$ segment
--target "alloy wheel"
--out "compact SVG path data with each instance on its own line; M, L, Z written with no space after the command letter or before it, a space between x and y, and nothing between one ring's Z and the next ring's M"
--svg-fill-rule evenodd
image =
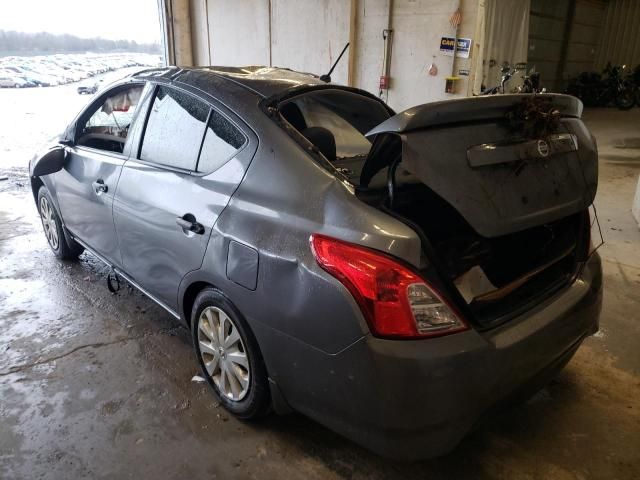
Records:
M40 214L46 237L52 249L57 250L59 246L59 234L55 218L55 214L47 198L43 196L40 201Z
M217 388L220 394L233 401L240 401L247 395L250 384L250 367L244 343L234 322L225 312L216 307L206 307L200 315L198 322L198 346L205 369Z

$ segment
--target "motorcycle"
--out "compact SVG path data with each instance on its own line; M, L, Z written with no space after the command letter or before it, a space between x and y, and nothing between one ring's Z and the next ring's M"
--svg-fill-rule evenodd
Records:
M529 75L522 75L523 84L518 87L517 90L518 93L545 93L546 89L541 87L540 74L533 69L529 73Z
M512 78L516 71L515 69L511 69L508 63L504 63L501 69L501 81L500 85L487 89L483 90L479 95L492 95L496 94L505 93L505 86L508 81Z
M512 69L509 64L505 62L501 69L501 81L500 85L482 91L479 95L485 95L502 94L506 93L506 85L517 72L526 69L526 64L517 64L515 68ZM523 83L510 91L512 93L545 93L546 89L541 87L540 73L531 68L529 75L522 75Z
M566 92L581 99L586 106L591 107L604 107L614 104L621 110L628 110L633 107L635 100L634 92L629 82L625 79L623 74L626 66L613 66L609 63L603 72L605 76L599 74L594 72L583 72L569 82Z

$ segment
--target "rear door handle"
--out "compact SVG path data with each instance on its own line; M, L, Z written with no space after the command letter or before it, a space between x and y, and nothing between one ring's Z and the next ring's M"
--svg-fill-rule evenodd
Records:
M92 185L96 194L99 195L108 192L108 186L104 184L104 180L100 179L99 179L92 183Z
M204 226L196 221L195 215L188 213L181 217L177 217L176 220L177 225L181 227L185 233L188 231L197 234L203 234L205 230Z

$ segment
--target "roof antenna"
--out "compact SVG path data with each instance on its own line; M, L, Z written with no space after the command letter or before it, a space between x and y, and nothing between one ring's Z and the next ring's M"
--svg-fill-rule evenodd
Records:
M331 81L331 75L337 65L350 44L347 41L347 43L338 57L328 73L321 76L320 75L320 80L326 83L330 83Z

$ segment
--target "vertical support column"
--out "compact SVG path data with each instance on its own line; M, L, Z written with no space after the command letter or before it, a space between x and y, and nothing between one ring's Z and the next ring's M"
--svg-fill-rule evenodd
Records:
M357 33L358 23L357 13L358 11L358 0L351 0L350 5L349 39L348 72L348 77L347 84L352 87L356 85L356 80L355 76L356 72L357 51L358 47L357 43L358 31Z
M638 181L635 195L634 200L632 206L632 214L638 224L639 229L640 227L640 174L638 177Z
M471 59L469 63L470 71L469 79L467 83L467 96L472 96L480 93L483 77L483 61L485 54L485 39L486 9L485 0L477 0L477 11L473 37Z
M560 83L554 87L557 89L563 87L565 69L568 52L576 9L576 0L570 0L567 15L565 21L564 29L559 60L556 71L556 81Z
M272 52L273 48L272 39L272 20L273 16L272 5L272 0L268 0L268 37L269 59L269 67L273 67L273 59Z
M388 0L387 28L383 30L382 34L384 42L383 61L383 78L380 79L379 96L381 99L386 91L385 101L389 103L389 92L391 85L391 59L393 48L392 44L393 42L393 26L394 0Z
M158 3L165 50L165 58L168 65L193 66L193 61L191 30L190 5L188 0L158 0Z

